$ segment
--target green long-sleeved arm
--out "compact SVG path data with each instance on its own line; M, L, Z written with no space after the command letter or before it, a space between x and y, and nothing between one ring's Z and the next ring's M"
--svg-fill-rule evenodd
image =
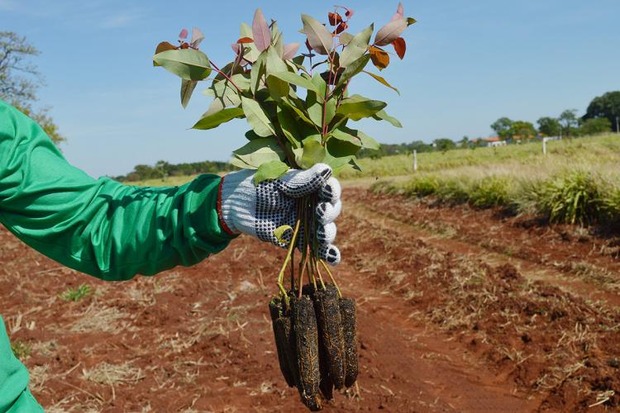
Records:
M177 265L192 265L226 247L231 239L219 226L216 208L217 194L220 177L216 175L203 175L181 187L137 187L125 185L107 178L94 179L79 169L69 164L42 129L34 121L0 100L0 222L23 241L45 255L69 267L105 280L126 280L137 274L151 275Z

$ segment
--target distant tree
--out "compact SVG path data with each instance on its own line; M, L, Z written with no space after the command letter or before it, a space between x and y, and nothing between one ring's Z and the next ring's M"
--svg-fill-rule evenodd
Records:
M511 137L510 133L513 121L506 117L501 117L492 124L491 123L491 128L496 132L499 137L505 140Z
M601 118L607 118L610 122L611 127L614 132L619 132L618 128L620 121L620 91L612 91L595 98L591 101L587 109L586 113L582 118L583 120Z
M571 132L575 130L578 126L578 119L576 115L577 111L575 108L570 110L566 110L562 112L558 118L558 120L561 126L561 131L563 136L567 137L571 137Z
M443 152L456 148L456 143L450 139L446 138L438 138L440 139L436 139L433 143L436 149Z
M514 140L526 141L531 139L536 136L536 130L531 122L523 121L514 121L510 129L510 134Z
M416 151L419 153L428 152L432 151L432 146L427 143L417 140L419 141L414 141L409 144L408 146L410 150L410 152Z
M58 132L57 126L48 114L48 109L35 111L32 105L37 99L37 89L44 84L42 77L34 64L30 63L29 59L39 54L38 50L27 42L26 38L9 31L0 31L0 98L16 107L39 123L57 145L66 139Z
M469 137L465 135L462 138L459 142L458 140L458 146L465 148L469 147L470 143L470 141Z
M580 135L584 136L589 135L593 135L612 131L611 130L611 122L605 116L600 118L591 118L581 122L581 124L578 130Z
M550 117L541 117L537 122L538 126L538 130L541 135L546 136L559 136L561 133L561 126L558 119Z

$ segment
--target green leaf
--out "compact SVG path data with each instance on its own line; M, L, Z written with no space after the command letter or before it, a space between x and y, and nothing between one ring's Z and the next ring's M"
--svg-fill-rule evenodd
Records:
M163 67L167 70L186 80L200 81L208 77L212 71L207 55L198 50L192 49L180 49L176 50L167 50L156 54L153 58L154 65Z
M339 35L338 39L341 45L345 45L345 46L352 40L354 36L351 34L347 32L343 32Z
M308 15L302 14L301 18L303 23L303 27L302 32L307 36L308 42L314 51L322 55L327 55L333 47L333 37L329 30L319 21Z
M290 87L288 83L274 76L268 76L266 80L267 88L271 97L276 101L280 101L284 97L289 95L290 91Z
M287 71L287 65L280 55L279 55L274 46L267 49L264 53L266 54L265 60L266 68L266 74L267 76L272 73L275 73Z
M185 108L189 102L189 101L198 82L197 81L181 79L181 92L180 94L182 107Z
M337 110L337 114L343 115L355 121L372 116L388 105L384 102L365 98L359 95L353 95L353 96L343 99Z
M327 88L327 83L323 78L320 73L316 72L315 73L312 77L311 81L315 86L317 92L317 96L319 103L323 103L325 95L326 96L327 96L328 86Z
M304 102L299 99L292 99L290 96L283 99L282 101L298 115L300 119L317 131L321 131L314 123L310 118L307 112L306 107Z
M259 103L252 99L243 97L241 99L241 105L244 113L251 127L258 136L265 137L275 135L274 127L271 121L264 112Z
M260 53L254 42L248 43L243 44L244 50L244 59L252 63L256 61ZM253 38L252 29L247 23L242 23L240 27L240 37L246 37Z
M265 64L266 57L266 53L261 53L256 61L252 66L250 73L250 91L252 94L256 94L260 87L260 81L264 78L266 71L266 62Z
M287 164L279 160L276 160L264 163L259 166L253 178L254 185L263 181L272 179L276 179L282 176L288 171L289 167Z
M223 78L212 82L211 86L204 92L207 95L221 99L225 106L239 106L241 103L240 94L249 91L250 81L248 74L235 74L230 79ZM237 88L241 89L240 93Z
M298 127L298 123L295 116L291 113L290 108L287 108L279 106L277 109L277 115L279 124L282 131L284 135L287 139L293 148L301 148L302 144L301 143L302 138Z
M371 25L363 31L355 35L348 43L340 55L340 67L346 67L361 58L367 52L372 33L374 29L374 25Z
M204 116L192 127L193 129L204 130L212 129L217 127L224 123L236 118L244 118L244 112L242 108L225 108Z
M402 124L395 118L387 114L386 110L382 110L378 112L372 117L378 120L384 120L390 123L394 126L397 127L402 128Z
M253 130L249 129L251 130L247 130L245 134L244 133L245 138L249 141L259 139L264 139L256 134Z
M320 93L316 86L308 77L287 71L283 71L279 72L270 73L269 76L276 77L286 82L306 89L310 91L314 91L316 93Z
M306 98L306 104L307 112L311 121L319 128L322 129L323 112L323 108L322 104L318 101L316 93L308 91Z
M300 161L300 165L303 169L307 169L318 163L321 163L325 158L327 152L325 148L320 141L320 137L313 136L306 138L303 142L303 153Z
M363 132L359 130L357 136L361 139L363 148L371 150L379 150L381 146L377 141Z
M349 64L342 73L338 81L337 85L337 89L341 89L344 88L350 79L362 71L370 60L370 54L366 54L357 60ZM340 93L336 91L335 93Z
M324 112L325 116L324 123L328 125L329 125L334 118L336 114L337 108L337 100L336 102L337 97L332 96L331 98L327 100L324 104Z
M234 158L230 162L243 168L259 168L262 164L274 161L284 161L284 154L282 150L277 144L274 139L266 138L252 140L242 147L234 151L233 150Z
M341 128L333 131L330 138L341 141L346 142L357 147L358 149L362 147L362 142L358 135L358 131L353 129L345 128ZM333 139L329 139L330 143Z
M369 75L382 84L392 89L398 93L400 96L400 94L399 90L391 85L382 77L373 73L366 71L362 71L365 73Z

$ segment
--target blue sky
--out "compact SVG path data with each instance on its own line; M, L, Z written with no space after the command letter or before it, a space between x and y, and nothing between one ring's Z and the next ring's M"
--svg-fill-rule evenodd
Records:
M206 109L211 100L197 92L185 110L179 103L179 79L161 69L152 67L152 54L158 41L175 41L181 28L199 27L207 37L200 47L215 63L223 64L233 58L230 46L238 37L240 22L251 22L255 8L261 8L267 18L277 20L287 42L302 41L300 14L307 13L323 21L335 3L355 9L350 31L356 33L372 22L378 27L387 22L396 9L397 1L352 0L295 2L289 0L239 1L189 1L184 2L99 0L80 1L60 0L0 0L0 30L16 31L42 52L33 61L44 75L46 84L39 92L41 104L51 107L50 113L68 142L61 147L68 160L93 176L127 174L138 164L153 164L160 159L173 163L228 159L232 151L245 143L246 122L239 120L213 131L195 131L189 129ZM620 89L619 0L416 0L402 0L406 14L419 20L404 33L409 47L404 61L395 60L381 75L401 91L399 95L369 79L355 80L354 92L388 102L388 112L402 121L402 130L386 123L366 122L358 126L383 144L442 138L478 137L493 134L489 125L502 116L534 123L542 116L558 116L564 109L576 109L581 116L594 96Z

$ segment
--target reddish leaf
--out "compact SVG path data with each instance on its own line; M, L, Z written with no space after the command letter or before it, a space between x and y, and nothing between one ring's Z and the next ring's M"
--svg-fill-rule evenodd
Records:
M195 49L198 49L199 45L204 39L205 37L203 33L197 28L193 28L190 43L191 47Z
M302 17L303 27L302 31L306 36L308 41L313 50L319 54L324 55L329 54L333 46L333 37L331 32L319 21L308 15L302 14L301 19Z
M328 16L329 22L331 26L335 26L339 24L343 21L341 16L339 13L331 12L327 14L329 15Z
M375 66L380 70L385 69L389 65L390 61L389 54L382 49L378 47L374 46L369 46L369 52L371 60Z
M183 28L180 33L179 36L179 40L185 40L187 37L189 33L187 29L185 28Z
M354 10L350 9L345 7L346 13L345 11L345 15L347 18L351 18L353 16L354 12Z
M179 47L177 47L173 45L168 42L162 42L158 44L156 48L155 54L165 51L170 50L175 50Z
M285 60L289 60L294 58L301 44L297 43L291 43L284 45L283 59Z
M240 44L252 43L255 41L252 38L248 37L242 37L237 40L237 43Z
M406 50L406 40L401 37L400 37L395 40L392 43L396 53L401 60L404 58Z
M347 23L343 21L344 22L339 23L335 30L334 31L335 34L339 34L346 30L348 28L348 24Z
M401 34L408 26L407 21L404 17L401 17L391 21L382 27L376 34L374 44L378 46L383 46L387 45L391 43L398 38Z
M265 50L271 45L271 32L264 16L261 9L257 9L254 16L252 27L252 33L254 38L254 42L260 53Z
M402 4L403 3L399 3L398 7L397 5L397 10L395 14L392 17L391 21L398 20L396 19L404 18L404 8Z

